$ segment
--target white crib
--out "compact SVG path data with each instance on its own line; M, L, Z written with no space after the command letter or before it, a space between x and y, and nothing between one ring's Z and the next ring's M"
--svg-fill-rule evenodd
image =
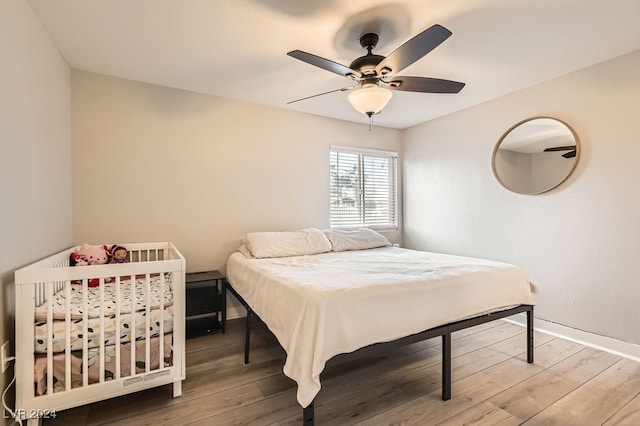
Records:
M18 270L15 274L16 294L16 418L35 424L61 410L153 387L173 383L173 397L181 396L181 384L185 377L185 259L171 242L124 244L128 252L127 263L69 267L69 256L77 248L70 248ZM98 278L99 287L89 288L89 281ZM71 363L81 363L81 368L75 371Z

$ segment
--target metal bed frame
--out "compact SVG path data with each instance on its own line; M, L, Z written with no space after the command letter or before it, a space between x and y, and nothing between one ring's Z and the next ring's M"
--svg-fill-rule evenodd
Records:
M335 365L355 359L380 353L381 350L387 350L405 345L440 336L442 340L442 401L451 400L451 334L454 332L521 313L526 311L527 321L526 331L527 363L534 363L533 305L519 305L512 308L494 312L446 324L392 341L373 344L359 349L353 352L340 354L333 357L327 362L326 366ZM246 309L244 363L248 364L249 360L251 329L253 318L265 323L253 310L225 278L223 284ZM303 407L303 415L302 422L303 426L312 426L314 422L314 402L312 401L307 407Z

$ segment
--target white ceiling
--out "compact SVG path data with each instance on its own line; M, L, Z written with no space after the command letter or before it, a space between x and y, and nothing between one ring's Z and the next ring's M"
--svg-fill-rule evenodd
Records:
M494 98L635 50L640 49L640 0L304 0L26 0L72 68L165 86L362 123L367 123L367 117L356 112L347 101L347 92L338 92L287 105L288 101L351 85L349 79L286 56L287 51L298 49L347 65L365 52L357 42L362 32L379 31L380 42L374 53L385 55L421 31L437 23L451 30L454 34L440 46L399 74L464 81L466 86L458 95L397 92L381 114L374 116L374 125L396 128L405 128Z

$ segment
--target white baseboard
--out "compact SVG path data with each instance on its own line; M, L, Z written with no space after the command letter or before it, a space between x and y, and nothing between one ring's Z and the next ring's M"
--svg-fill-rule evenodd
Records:
M640 362L640 345L635 344L603 336L573 328L541 319L534 318L534 329L539 332L551 335L589 347ZM520 326L526 326L526 316L523 314L518 314L503 320Z

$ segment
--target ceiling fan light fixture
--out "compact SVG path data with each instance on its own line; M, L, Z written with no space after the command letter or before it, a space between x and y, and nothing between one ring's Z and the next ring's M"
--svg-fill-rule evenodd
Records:
M391 90L374 85L369 86L365 86L350 93L348 97L348 100L354 108L354 109L363 114L370 116L379 113L387 105L393 94Z

